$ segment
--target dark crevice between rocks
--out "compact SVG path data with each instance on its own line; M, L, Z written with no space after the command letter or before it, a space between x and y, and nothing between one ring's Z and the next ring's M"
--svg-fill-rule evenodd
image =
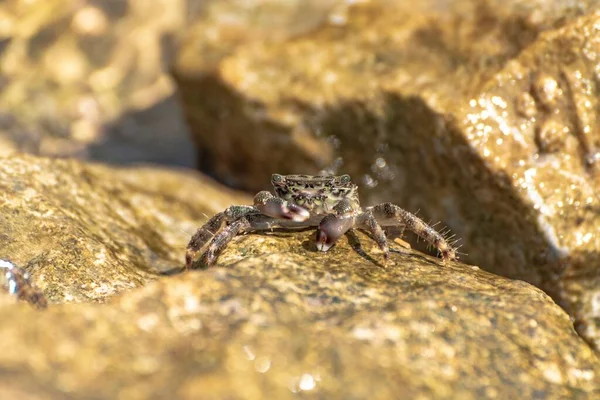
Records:
M117 120L103 128L105 132L101 139L89 145L87 151L89 159L117 165L127 165L139 163L151 163L171 166L192 167L196 162L196 153L189 135L189 131L183 120L183 114L174 94L146 109L127 113Z
M200 171L233 188L256 192L270 187L269 180L264 180L264 186L250 187L243 184L251 176L270 177L273 172L273 166L263 162L263 154L257 153L255 149L261 149L269 154L269 158L276 158L279 165L288 160L296 166L296 171L314 172L314 164L326 167L330 159L320 159L318 155L310 152L299 153L295 142L289 139L289 128L267 119L254 119L250 116L257 114L251 110L262 110L262 105L242 98L218 77L210 74L204 74L190 81L188 76L179 89L182 103L189 105L198 104L191 113L186 111L186 118L190 126L210 133L211 136L219 136L219 140L208 143L198 135L193 135L198 151L198 166ZM290 171L277 171L281 173L289 173ZM219 163L215 162L215 158L219 158ZM261 135L253 135L258 131Z

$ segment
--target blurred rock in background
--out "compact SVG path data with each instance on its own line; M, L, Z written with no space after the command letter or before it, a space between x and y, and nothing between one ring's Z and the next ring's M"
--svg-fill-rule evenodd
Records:
M121 1L8 0L0 3L0 154L7 154L17 150L52 156L70 156L116 163L149 162L186 166L195 166L195 153L190 145L189 133L174 95L175 87L167 71L175 53L175 37L185 27L186 9L183 0Z

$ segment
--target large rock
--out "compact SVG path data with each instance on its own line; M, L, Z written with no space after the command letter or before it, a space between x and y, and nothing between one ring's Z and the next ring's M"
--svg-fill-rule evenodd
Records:
M263 189L266 177L275 169L283 173L293 173L300 169L315 172L322 168L338 170L342 167L357 175L368 174L365 183L377 181L388 184L392 174L402 169L400 153L407 153L389 141L410 140L410 135L402 131L424 122L427 127L441 123L431 120L432 114L452 113L454 107L469 103L480 87L524 48L534 42L540 32L566 24L580 14L595 9L597 1L580 2L576 5L542 1L461 0L445 6L436 0L421 2L417 5L381 0L334 7L321 25L296 35L274 34L265 38L257 24L240 25L246 31L225 35L222 18L200 19L190 28L177 57L174 73L179 83L188 118L200 151L207 153L200 163L220 178L233 184L254 190ZM269 23L268 12L277 12L272 9L259 14ZM219 7L222 13L228 7Z
M21 150L44 155L77 157L116 163L151 162L191 167L196 167L196 154L179 105L175 99L175 86L168 72L176 52L178 39L187 30L189 20L198 22L191 28L213 41L225 52L224 41L236 47L249 40L287 38L305 31L320 23L326 16L329 9L342 0L299 0L282 2L277 0L149 0L143 1L85 0L67 3L61 0L36 1L10 0L0 4L0 120L0 156Z
M600 363L595 353L576 335L568 316L543 292L523 282L507 280L459 263L442 264L439 260L410 250L396 249L386 266L373 241L364 234L350 235L326 254L315 251L313 231L236 237L219 259L220 267L161 278L181 269L185 245L197 224L229 204L249 201L198 176L155 168L118 169L69 161L15 155L0 162L2 258L9 258L26 269L52 303L44 313L17 303L7 294L0 294L0 360L2 396L13 398L158 398L174 394L181 398L290 398L302 390L320 397L390 398L395 396L437 398L519 397L584 398L600 393Z
M567 315L545 293L523 282L506 280L463 264L443 265L437 260L409 251L394 255L386 269L377 263L381 255L370 256L371 240L362 235L358 238L368 255L361 255L344 240L329 253L317 253L311 246L312 232L266 236L250 235L237 238L221 258L222 267L164 278L101 304L78 304L54 305L43 314L25 306L2 306L0 310L4 323L0 325L0 366L5 373L0 378L5 395L20 398L42 396L88 398L148 398L235 399L292 398L301 391L321 399L342 398L453 398L470 399L493 398L592 398L600 394L600 364L596 354L577 336Z
M576 320L579 332L600 349L600 271L595 267L600 261L597 161L598 157L597 56L600 52L598 1L581 2L465 0L443 6L434 0L417 7L379 2L351 6L342 13L338 7L325 26L290 40L274 43L249 43L215 59L191 52L207 39L200 35L190 36L175 69L191 126L203 157L201 165L228 183L256 190L265 188L270 173L312 173L321 169L349 173L363 182L363 200L367 204L390 200L433 221L444 221L463 242L466 261L503 275L532 282L552 295Z
M53 160L22 155L0 159L0 259L7 259L29 271L35 283L44 291L50 302L91 301L102 301L116 293L146 284L160 274L180 271L184 264L184 249L199 220L228 206L231 201L242 202L249 201L243 196L232 196L226 189L214 187L208 179L196 177L189 173L146 167L116 169L98 165L86 165L70 160Z
M540 290L521 281L512 281L457 262L442 264L441 260L395 246L387 266L372 239L360 233L342 238L327 254L315 251L314 232L254 234L234 238L212 269L160 277L162 272L177 272L182 265L185 245L196 225L227 205L248 201L205 179L180 172L153 168L119 169L64 160L51 160L17 155L0 162L0 204L1 258L9 257L27 270L52 303L43 313L0 293L0 397L5 398L143 398L236 399L293 398L301 391L319 398L462 398L593 398L600 395L600 360L590 347L577 335L567 314Z

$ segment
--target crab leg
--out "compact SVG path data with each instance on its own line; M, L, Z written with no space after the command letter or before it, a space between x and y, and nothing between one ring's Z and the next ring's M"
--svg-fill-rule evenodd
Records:
M190 240L186 248L186 264L187 268L191 268L194 259L197 254L205 245L208 241L214 237L217 232L221 229L226 219L226 215L224 211L215 215L200 228L197 231Z
M256 211L254 207L250 206L231 206L223 212L219 213L214 216L201 227L197 231L190 240L186 248L186 267L190 268L194 262L194 260L199 252L204 248L209 241L214 238L218 231L220 231L224 224L229 221L234 221L240 218Z
M204 267L208 267L214 264L219 253L235 236L248 230L251 228L251 224L246 217L241 217L227 226L222 230L216 234L209 244L204 254L203 254L198 262L192 262L192 268Z
M359 219L363 228L372 234L374 239L379 247L383 252L386 262L389 258L389 250L387 242L387 239L383 230L370 210L369 210L360 215Z
M391 203L383 203L373 207L362 214L367 218L370 213L381 226L399 225L404 226L408 229L413 232L426 241L431 245L436 247L441 254L444 261L457 259L455 249L449 244L443 236L415 215ZM363 222L367 225L367 219Z

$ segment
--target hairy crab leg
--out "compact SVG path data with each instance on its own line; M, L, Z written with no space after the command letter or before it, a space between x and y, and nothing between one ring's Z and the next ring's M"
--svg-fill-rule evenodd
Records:
M243 206L231 206L224 211L215 215L200 228L197 231L190 240L186 248L186 267L191 268L197 256L202 250L215 236L223 227L224 224L229 221L234 221L244 216L257 212L254 207L242 205Z
M286 201L278 197L273 196L269 191L260 191L254 198L254 207L261 213L270 217L278 219L287 219L299 222L304 221L310 217L310 213L305 209L295 204L286 202Z
M371 213L380 225L384 226L397 225L404 225L409 230L413 232L433 246L435 246L440 253L444 261L457 259L456 251L440 233L413 214L391 203L382 203L367 210L364 214Z
M208 241L212 239L215 235L222 227L226 219L226 212L222 212L215 215L200 228L197 231L190 240L186 248L186 267L190 268L194 259Z
M228 225L215 235L213 239L210 242L206 250L198 262L192 262L191 267L194 268L201 268L208 267L214 264L219 253L235 236L248 230L251 228L251 224L246 217L241 217Z
M389 249L386 236L382 228L375 218L370 210L362 213L358 219L361 221L361 227L371 233L378 246L383 252L385 261L387 262L389 258Z
M320 221L315 218L310 218L304 222L300 222L287 219L276 219L260 213L255 210L254 212L249 212L230 223L214 236L209 243L207 248L198 261L191 260L187 267L192 268L204 268L213 265L220 251L236 236L242 233L261 231L266 231L278 228L293 229L304 228L308 226L315 226Z

